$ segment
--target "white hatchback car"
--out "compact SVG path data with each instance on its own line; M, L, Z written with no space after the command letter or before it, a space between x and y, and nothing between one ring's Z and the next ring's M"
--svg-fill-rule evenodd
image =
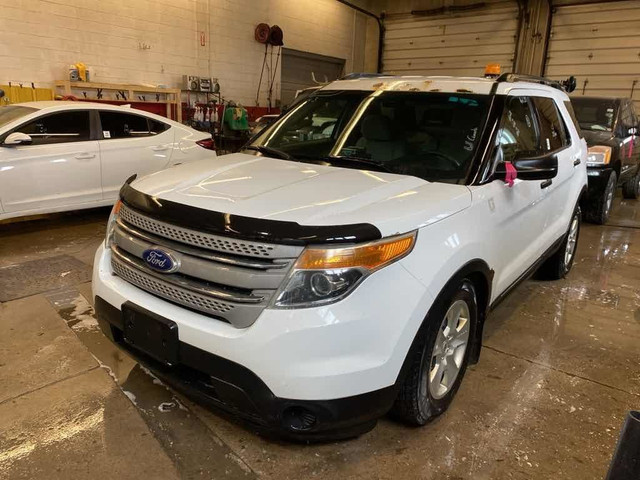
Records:
M213 141L208 133L200 132L163 117L127 107L85 102L48 101L9 105L0 108L0 220L14 217L94 207L113 204L117 198L119 187L132 174L147 175L177 164L215 157Z

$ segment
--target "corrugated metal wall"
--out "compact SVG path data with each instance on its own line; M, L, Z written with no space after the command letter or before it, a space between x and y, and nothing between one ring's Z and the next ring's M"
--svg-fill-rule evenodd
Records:
M484 7L463 12L434 16L399 14L392 15L385 19L386 29L383 62L385 72L401 75L463 75L482 76L486 63L500 63L505 71L512 71L518 20L518 8L515 0L487 0Z
M640 0L624 1L575 6L556 7L553 16L552 29L545 74L551 78L562 79L574 74L577 78L578 84L575 95L610 96L630 97L634 89L633 97L636 104L640 108Z

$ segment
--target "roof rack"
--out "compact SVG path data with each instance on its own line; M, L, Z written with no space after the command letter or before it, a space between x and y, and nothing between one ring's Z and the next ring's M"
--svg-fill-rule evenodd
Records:
M570 93L575 90L577 83L575 77L571 76L565 80L560 81L552 80L542 77L531 75L519 74L511 72L507 72L496 78L496 82L526 82L542 84Z
M394 75L392 75L380 73L361 73L355 72L343 76L343 77L339 78L339 80L348 80L364 78L390 77Z

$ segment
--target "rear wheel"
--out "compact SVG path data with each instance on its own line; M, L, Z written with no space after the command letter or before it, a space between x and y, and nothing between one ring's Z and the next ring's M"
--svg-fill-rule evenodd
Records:
M574 212L567 232L559 249L541 266L536 275L537 278L548 280L557 280L565 277L571 269L575 258L580 229L581 211L579 205Z
M617 185L617 176L615 172L611 172L608 182L600 196L593 199L589 208L585 213L586 218L589 222L599 224L605 224L609 218L611 211Z
M434 306L425 320L427 327L420 332L418 340L410 352L410 369L391 411L392 416L411 425L421 426L446 410L452 401L464 376L468 364L470 351L477 327L478 311L475 291L472 283L465 279L459 286L455 294L446 301Z
M635 176L627 181L623 184L622 191L624 198L629 199L638 199L640 196L640 165L637 166L638 170Z

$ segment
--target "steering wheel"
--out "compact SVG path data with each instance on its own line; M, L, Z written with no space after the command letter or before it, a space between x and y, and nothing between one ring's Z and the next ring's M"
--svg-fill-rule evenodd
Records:
M448 170L456 170L460 168L460 165L456 159L440 151L434 151L428 151L421 154L422 157L436 157L444 160L453 168L445 168Z

